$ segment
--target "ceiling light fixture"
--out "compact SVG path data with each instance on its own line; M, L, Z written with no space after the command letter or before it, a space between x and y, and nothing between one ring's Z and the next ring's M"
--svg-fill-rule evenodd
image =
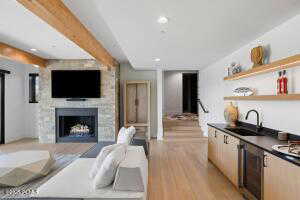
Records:
M160 24L164 24L168 23L169 19L167 17L163 16L162 16L158 18L157 22Z
M38 49L32 48L31 47L30 51L36 52L37 50Z
M154 61L159 62L160 60L160 58L155 58Z

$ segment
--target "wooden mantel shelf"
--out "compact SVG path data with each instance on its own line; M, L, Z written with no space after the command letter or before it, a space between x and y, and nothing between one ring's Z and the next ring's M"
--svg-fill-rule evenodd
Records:
M235 80L239 79L256 75L264 73L278 71L278 70L282 70L293 67L300 66L300 54L299 54L279 60L268 64L253 68L249 70L235 74L231 76L225 77L224 80Z
M250 101L277 101L294 100L300 100L300 94L290 94L286 95L262 95L244 96L232 96L224 97L224 100L230 100L243 101L241 100Z

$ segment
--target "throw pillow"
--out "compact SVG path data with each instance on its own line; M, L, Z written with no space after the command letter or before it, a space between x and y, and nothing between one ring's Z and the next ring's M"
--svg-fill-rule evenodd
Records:
M122 127L119 132L117 140L118 145L119 144L125 144L129 145L131 141L132 137L130 134L130 130L126 129L127 128Z
M89 177L92 179L96 176L97 172L101 167L103 163L103 162L108 155L110 153L115 149L121 145L123 144L114 144L112 145L111 145L103 147L101 151L98 155L94 163L93 164L93 165L90 172L89 173Z
M134 126L130 126L127 130L128 130L131 137L131 138L135 135L136 131L135 127Z
M121 145L114 150L105 158L103 163L100 169L97 173L93 181L93 185L94 189L99 189L107 186L111 184L114 180L116 173L117 169L119 165L124 159L126 154L127 146L125 145Z

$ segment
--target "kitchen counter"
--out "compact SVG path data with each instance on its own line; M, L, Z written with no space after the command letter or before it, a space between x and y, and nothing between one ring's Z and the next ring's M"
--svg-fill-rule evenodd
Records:
M300 158L298 158L290 156L274 151L272 148L273 145L284 145L288 143L284 141L279 141L279 140L271 136L268 131L261 130L260 134L264 135L262 136L242 136L228 130L225 128L229 128L227 124L208 123L208 126L210 126L221 131L233 136L245 142L249 143L270 153L285 160L294 164L300 167Z

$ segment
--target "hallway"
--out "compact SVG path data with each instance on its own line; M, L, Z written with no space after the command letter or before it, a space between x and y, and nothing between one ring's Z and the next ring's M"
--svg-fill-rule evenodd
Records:
M179 126L174 129L165 131L164 140L160 141L152 140L150 148L151 153L149 160L149 200L210 200L242 200L243 198L229 181L224 177L220 171L207 161L207 138L202 136L202 134L198 127L193 127Z

